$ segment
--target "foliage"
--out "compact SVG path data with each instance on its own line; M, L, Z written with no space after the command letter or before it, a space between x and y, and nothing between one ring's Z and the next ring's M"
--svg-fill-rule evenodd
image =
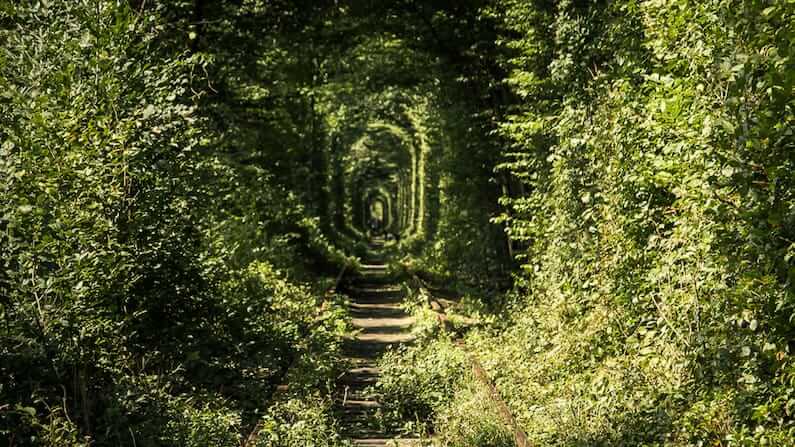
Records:
M516 445L513 435L506 427L503 421L499 419L497 409L491 397L483 387L470 380L466 384L458 389L450 402L440 409L436 419L436 429L439 433L437 443L447 447L511 447Z
M522 100L502 123L501 132L514 142L499 169L520 181L523 193L507 195L501 200L510 208L501 218L516 243L524 247L512 322L503 329L474 338L503 388L511 391L511 405L536 442L546 445L619 444L644 445L788 445L795 430L787 402L791 402L792 276L793 181L793 10L791 2L715 2L674 1L589 2L501 2L489 12L505 22L505 51L511 54L507 82Z
M434 433L434 444L453 447L502 446L514 445L513 436L499 417L496 406L487 391L473 376L466 353L447 339L437 338L419 346L388 353L380 364L382 375L374 389L380 396L385 405L383 417L388 424L403 420L408 431L418 433Z
M339 359L337 345L346 322L335 299L316 314L317 296L325 291L297 283L323 273L329 266L306 260L326 258L329 264L349 262L320 232L318 222L305 202L312 194L269 163L283 152L278 140L264 145L243 128L250 116L237 109L239 101L251 99L255 91L230 95L218 90L241 78L243 67L231 63L220 70L218 63L235 60L226 46L203 52L198 44L211 29L198 29L189 22L202 12L195 2L50 1L0 4L0 179L0 322L0 435L16 445L237 445L292 364L312 361L314 374L304 382L327 385ZM249 15L249 7L219 2L235 20ZM301 144L302 131L289 131L293 144ZM238 22L226 34L241 34L247 29ZM290 103L269 109L285 117ZM260 9L260 22L275 19ZM218 127L218 116L224 116L226 129ZM220 111L233 109L237 114L220 115Z
M309 446L313 447L340 446L344 445L337 434L335 423L330 416L331 402L316 395L310 395L299 398L292 398L278 403L270 409L263 421L256 446L269 447L300 447Z
M405 421L415 421L415 426L411 427L413 431L426 432L437 410L452 398L466 371L467 361L463 352L455 347L450 340L439 339L423 345L386 353L379 364L381 375L374 389L384 406L383 414L386 422Z
M0 434L16 445L235 445L263 419L263 443L336 445L328 398L339 370L340 344L347 327L343 297L325 297L331 279L343 266L356 267L354 255L372 257L368 211L377 197L391 237L384 257L402 257L408 268L481 297L475 308L489 326L468 337L534 442L544 445L787 445L794 436L795 185L794 10L792 0L631 0L620 2L568 0L362 1L0 1L0 376ZM450 445L503 443L491 410L476 405L481 396L462 375L464 358L448 341L433 341L434 324L423 318L425 346L387 355L380 391L394 398L386 417L434 423ZM287 400L273 399L275 387L286 380L295 387ZM501 296L512 273L514 290Z

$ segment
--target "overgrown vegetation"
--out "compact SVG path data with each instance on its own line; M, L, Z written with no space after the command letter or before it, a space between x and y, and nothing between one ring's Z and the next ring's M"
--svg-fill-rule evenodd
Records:
M795 203L793 65L795 9L789 1L726 1L530 2L504 1L490 10L505 26L504 46L510 55L508 83L521 100L502 123L501 133L514 142L499 170L515 176L523 193L502 198L511 211L503 215L513 239L524 247L510 323L472 338L531 438L539 445L789 445L794 438L792 367Z
M272 158L302 143L303 120L289 126L291 103L279 104L266 110L281 119L254 128L246 121L256 119L240 105L257 97L242 88L240 58L225 46L204 50L202 31L194 26L196 7L188 1L165 4L57 1L1 3L2 49L0 56L0 179L0 320L0 435L11 445L125 445L236 446L262 415L275 388L294 364L308 376L307 390L328 389L337 370L336 352L346 322L334 299L319 312L316 304L329 282L317 281L318 268L306 254L317 252L344 261L325 240L305 204L309 193L271 165ZM241 51L257 36L239 22L255 17L262 24L276 20L247 5L223 4L229 23L215 33L237 39ZM271 130L291 139L263 139L254 132Z
M427 433L436 445L455 447L484 446L514 446L513 434L498 415L497 407L488 390L475 379L467 353L444 336L435 340L403 350L387 353L380 365L384 374L374 389L380 396L385 405L383 417L387 424L403 422L406 433Z
M382 377L375 387L385 405L384 418L389 422L410 421L406 431L422 433L431 431L434 414L439 412L452 398L464 382L464 376L468 373L466 356L448 340L441 339L416 347L387 353L381 363Z
M795 112L795 4L790 0L629 0L625 1L541 0L346 0L0 1L0 378L0 436L12 446L128 446L239 445L253 432L258 446L340 445L330 399L347 321L343 297L325 293L342 267L374 254L368 238L383 234L396 276L407 270L467 293L462 310L476 311L482 326L466 335L467 347L479 356L535 445L790 445L795 437L795 324ZM384 416L435 431L443 446L504 445L509 439L468 374L459 348L436 336L431 313L418 324L419 347L386 356L380 392L391 398ZM415 297L414 308L421 317L424 297ZM288 393L276 393L277 385L290 382Z

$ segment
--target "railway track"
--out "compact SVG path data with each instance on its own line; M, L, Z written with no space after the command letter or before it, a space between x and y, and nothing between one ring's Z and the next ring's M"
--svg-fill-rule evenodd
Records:
M344 353L351 367L338 379L335 400L335 408L339 418L341 434L356 447L418 447L426 444L418 437L403 437L400 426L383 426L382 418L378 418L381 407L378 395L373 394L371 386L379 380L380 372L377 365L380 358L389 348L414 342L410 331L415 320L403 310L404 290L402 281L391 276L383 259L373 257L356 272L345 277L341 290L350 297L349 311L355 331L344 343ZM519 426L491 380L474 354L467 353L473 370L473 375L497 406L499 416L512 433L517 447L531 447L524 430ZM456 302L436 295L443 295L438 290L430 289L417 275L410 275L408 282L414 289L423 289L429 298L428 307L436 312L443 330L447 330L448 320L444 310ZM460 339L456 346L467 351ZM470 324L477 324L473 319Z
M420 440L415 438L401 438L400 427L382 426L378 416L381 406L379 396L372 394L369 387L377 381L380 375L377 365L378 360L388 348L413 342L410 330L414 320L402 309L403 290L398 282L389 277L386 264L377 259L371 259L368 264L363 265L357 274L349 276L345 282L344 291L350 298L350 312L356 332L347 339L344 346L344 352L351 366L338 380L335 401L343 436L355 446L364 447L389 446L420 446Z

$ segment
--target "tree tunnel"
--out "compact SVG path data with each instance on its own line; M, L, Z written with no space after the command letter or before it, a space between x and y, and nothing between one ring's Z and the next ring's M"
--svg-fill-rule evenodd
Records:
M489 220L502 212L497 199L502 192L493 171L500 150L484 137L480 127L489 118L478 115L483 99L469 79L450 70L450 63L461 64L461 60L451 58L425 30L406 29L403 23L384 27L382 21L399 20L391 16L376 16L361 4L355 3L342 14L361 14L362 26L354 32L330 36L321 33L323 53L317 53L310 97L316 122L312 128L323 156L316 156L322 167L316 186L323 203L316 208L325 234L334 245L349 253L360 255L374 234L390 234L400 252L448 271L463 265L455 259L474 259L482 271L500 270L508 258L504 231Z
M417 96L392 87L388 92L377 92L362 100L371 102L351 109L356 115L343 108L345 125L336 130L332 139L337 145L330 154L326 189L330 192L329 221L335 223L334 233L347 240L365 240L372 232L393 234L401 240L424 241L430 239L427 207L429 192L438 188L438 176L430 175L427 168L435 154L426 130L429 126L421 121L425 118L417 112ZM369 110L370 104L377 104L381 109Z
M368 210L378 202L384 207L383 230L390 230L405 236L415 235L418 229L422 227L425 186L422 181L426 175L422 170L425 164L423 159L429 155L416 147L410 134L397 126L383 123L369 123L343 157L346 170L334 174L342 177L344 200L341 208L336 211L350 211L349 218L343 220L353 231L360 232L366 229L366 217L371 214Z

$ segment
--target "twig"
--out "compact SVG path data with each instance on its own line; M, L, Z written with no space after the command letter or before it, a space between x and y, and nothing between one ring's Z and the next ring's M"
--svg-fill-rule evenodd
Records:
M672 331L676 336L686 347L690 348L690 345L687 341L673 325L667 317L665 313L659 304L653 296L652 301L655 305L658 310L660 315L663 319L666 324Z

